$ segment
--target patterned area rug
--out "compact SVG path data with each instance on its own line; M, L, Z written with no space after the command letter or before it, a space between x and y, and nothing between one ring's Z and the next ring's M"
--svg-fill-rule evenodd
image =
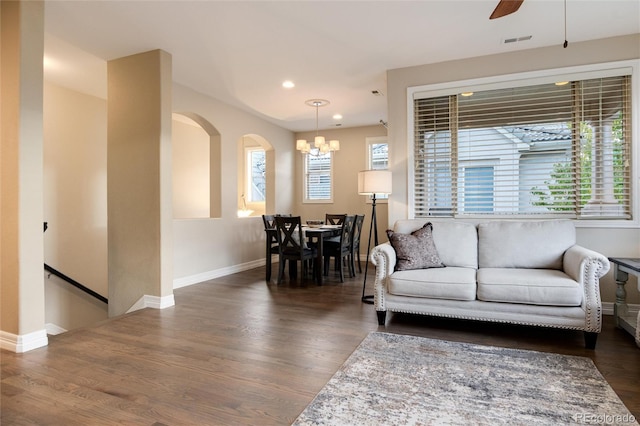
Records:
M296 420L293 425L431 425L435 424L474 425L488 425L633 424L637 422L596 368L589 358L460 343L387 333L373 332L368 335L338 371Z

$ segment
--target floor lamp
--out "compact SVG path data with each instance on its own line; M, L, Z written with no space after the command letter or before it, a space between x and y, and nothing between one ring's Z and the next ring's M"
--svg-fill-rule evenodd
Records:
M372 235L374 235L374 247L379 244L378 240L376 210L376 194L391 194L392 188L392 173L388 170L366 170L358 173L358 193L361 195L367 195L372 197L372 210L371 223L367 248L367 255L365 263L365 270L362 295L362 302L366 303L373 304L374 295L365 295L367 276Z

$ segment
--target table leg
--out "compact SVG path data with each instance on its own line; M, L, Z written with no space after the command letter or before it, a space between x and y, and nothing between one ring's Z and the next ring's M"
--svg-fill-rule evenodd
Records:
M266 260L266 281L270 281L271 278L272 266L271 249L270 238L268 234L267 233L266 254L265 258Z
M316 271L318 275L317 280L318 285L323 285L323 277L324 273L323 268L324 263L323 260L323 236L320 232L317 239L318 243L317 250L316 267Z
M614 264L614 277L616 281L617 286L616 291L616 301L614 307L614 311L615 325L620 328L619 319L620 316L626 316L628 313L628 306L626 302L626 291L625 286L627 282L628 278L628 273L620 270L619 269L617 264Z
M637 322L635 339L636 343L637 346L640 347L640 313L639 311L637 318Z

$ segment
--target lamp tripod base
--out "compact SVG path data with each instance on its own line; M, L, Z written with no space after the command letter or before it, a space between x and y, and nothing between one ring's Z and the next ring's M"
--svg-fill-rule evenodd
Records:
M377 246L378 244L377 229L376 206L376 197L374 192L372 199L372 216L369 234L367 249L367 255L366 259L361 302L368 304L374 304L374 295L365 295L365 291L368 271L372 234L374 237L374 245Z
M363 303L370 304L374 304L374 295L364 295L366 296L362 296L361 300Z

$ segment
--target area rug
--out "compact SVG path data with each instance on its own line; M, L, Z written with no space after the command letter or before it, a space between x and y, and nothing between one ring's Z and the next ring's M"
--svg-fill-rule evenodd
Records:
M295 421L294 425L487 425L633 424L637 422L603 377L589 358L453 342L379 332L373 332L368 335L337 372Z

